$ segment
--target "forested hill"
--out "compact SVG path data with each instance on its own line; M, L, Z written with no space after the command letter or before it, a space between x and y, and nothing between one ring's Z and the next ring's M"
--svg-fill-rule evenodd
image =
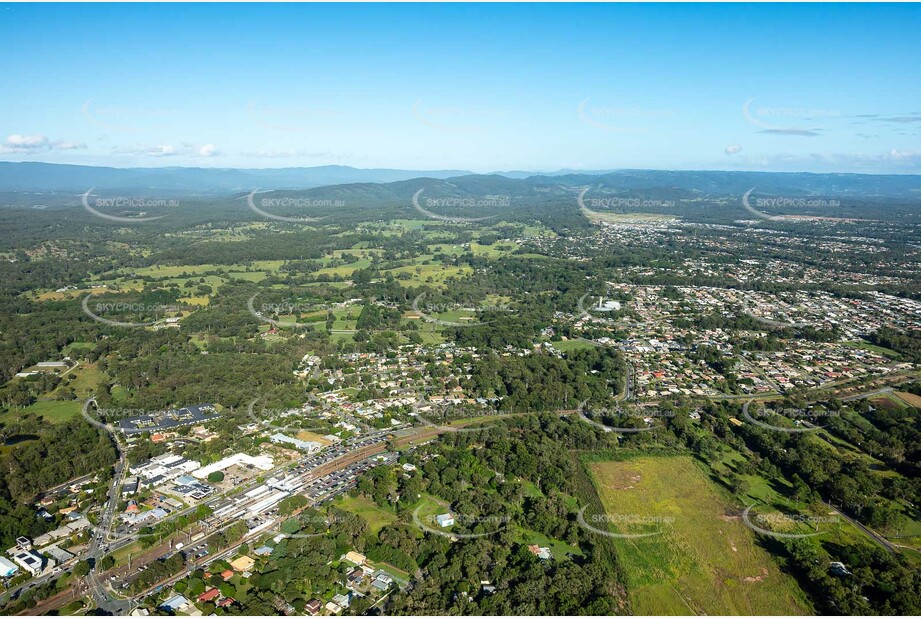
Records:
M475 174L462 170L434 170L362 169L337 165L299 168L255 169L168 167L160 168L117 168L26 162L0 162L0 192L116 190L136 192L168 192L198 194L226 194L250 191L254 189L297 190L315 189L322 194L363 193L382 199L405 197L432 180L446 180L471 193L502 193L520 196L552 193L577 187L593 187L626 192L640 192L681 197L737 195L755 187L762 193L790 196L814 196L864 198L883 197L921 200L921 175L818 174L729 171L624 170L583 172L566 171L529 175L525 172L499 172L491 174Z
M391 182L424 176L446 178L470 173L462 170L442 170L426 171L387 169L362 169L336 165L312 167L267 169L192 168L188 167L138 168L118 168L26 162L18 163L0 162L0 192L31 191L86 191L90 189L139 192L144 191L161 191L198 194L224 194L264 187L291 189L301 189L334 184L362 182Z

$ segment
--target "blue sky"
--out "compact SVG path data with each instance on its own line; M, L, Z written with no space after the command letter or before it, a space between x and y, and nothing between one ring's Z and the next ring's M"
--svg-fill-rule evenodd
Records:
M921 7L912 5L250 5L0 5L0 160L24 160L119 166L289 167L333 164L417 169L528 170L638 168L921 173Z

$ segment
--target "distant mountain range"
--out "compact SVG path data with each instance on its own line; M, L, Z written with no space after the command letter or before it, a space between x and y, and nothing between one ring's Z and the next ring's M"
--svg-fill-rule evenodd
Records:
M892 198L921 200L921 175L824 174L716 171L614 170L584 171L563 170L535 174L521 170L482 175L462 170L428 170L364 169L343 166L267 169L231 169L175 167L157 168L116 168L24 162L20 163L0 162L0 192L50 192L119 191L135 193L178 193L206 195L237 194L254 190L303 191L315 195L385 200L402 199L427 186L440 187L440 192L472 195L501 194L516 197L548 197L587 186L609 194L640 195L662 199L689 199L706 196L740 195L755 186L759 194L861 198Z
M550 199L578 194L581 189L589 189L589 197L602 195L664 200L689 200L726 197L738 198L754 187L757 196L807 197L812 196L858 200L893 199L917 201L921 206L921 176L747 172L698 171L620 170L611 172L583 173L564 173L557 175L533 175L523 178L509 177L502 174L477 175L473 174L449 178L423 177L388 183L354 183L326 186L297 191L282 191L287 194L303 195L318 199L335 199L356 202L378 202L405 201L422 188L426 197L445 196L467 197L504 196L514 199Z
M447 178L470 174L464 170L445 170L423 171L384 169L361 169L345 166L329 166L269 169L231 169L176 167L152 168L118 168L24 162L20 163L0 162L0 192L37 191L85 191L94 187L99 190L156 191L204 194L224 194L255 189L259 187L275 189L306 189L314 187L357 182L384 183L421 177Z

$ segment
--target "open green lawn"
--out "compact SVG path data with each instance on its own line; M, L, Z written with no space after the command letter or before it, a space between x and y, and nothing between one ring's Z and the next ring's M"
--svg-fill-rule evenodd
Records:
M391 273L401 285L414 287L424 283L438 287L444 287L446 279L451 278L460 279L469 275L474 271L468 266L449 266L437 263L417 264L404 266L384 271L381 273ZM409 275L409 279L401 279L401 275Z
M228 275L235 280L243 280L253 282L259 282L266 278L267 274L265 271L253 271L249 272L232 272Z
M437 515L451 513L450 504L446 501L431 495L423 493L419 503L414 507L414 511L418 513L418 519L422 522L423 526L437 530L442 528L436 522ZM447 531L452 530L454 526L450 526L443 529ZM416 507L419 511L415 511Z
M313 273L316 275L337 275L345 277L350 275L357 270L368 268L371 264L371 259L363 258L351 263L323 268Z
M438 344L442 343L446 340L442 335L437 332L421 332L420 336L423 342L427 344Z
M61 423L73 417L81 414L82 403L78 401L37 401L31 405L14 413L18 415L33 414L40 416L52 423Z
M116 384L111 389L111 393L113 401L123 401L127 398L128 394L127 390L123 386Z
M257 282L265 279L267 273L280 274L280 267L285 263L281 260L263 260L249 264L229 265L213 264L174 266L162 265L140 268L122 268L89 279L92 283L109 285L110 292L142 289L144 282L136 277L146 276L155 279L160 287L178 285L181 290L188 290L191 295L199 283L204 283L216 291L229 280L243 280ZM208 274L216 271L224 271L224 275ZM190 281L196 286L191 288L184 287ZM207 301L198 300L194 304L207 304ZM56 297L47 293L47 299ZM77 295L84 294L81 290Z
M854 348L867 350L894 360L902 360L902 355L891 349L878 346L863 341L855 342L848 341L850 342L843 342L843 345Z
M586 340L580 339L572 339L564 341L552 341L551 343L553 347L563 352L568 352L573 350L588 349L595 347L593 344Z
M471 252L478 256L483 256L495 259L513 252L518 249L518 245L511 243L504 243L498 242L491 245L484 245L477 243L470 243Z
M521 485L522 483L523 492L524 496L529 497L543 497L544 495L534 482L522 479Z
M78 397L83 398L87 398L91 396L95 393L103 379L103 375L96 363L82 363L65 376L62 385L69 385ZM74 380L69 380L70 376L74 376Z
M522 528L516 528L516 531L519 535L519 542L526 545L530 545L535 544L541 547L548 547L555 560L561 560L568 559L567 554L583 555L582 551L578 546L570 545L562 541L547 536L533 530Z
M221 265L207 264L201 265L187 265L179 266L159 265L147 267L135 268L122 268L115 272L121 275L133 274L139 276L147 276L155 278L171 278L186 275L198 275L203 273L221 268Z
M89 342L76 342L76 341L69 344L63 348L62 353L63 355L70 356L78 355L82 352L94 349L96 344Z
M376 534L384 527L397 521L397 517L395 513L381 508L365 497L361 496L356 497L346 496L341 501L336 503L336 507L362 517L368 524L371 531Z
M609 530L626 534L659 532L649 537L616 540L634 613L647 615L706 614L800 615L809 613L811 609L803 593L792 578L781 573L771 556L755 543L754 533L742 523L737 510L728 506L703 472L690 457L672 456L655 457L646 456L620 461L595 462L587 464L610 521ZM637 523L638 518L660 518L652 523Z
M408 583L410 579L410 574L394 566L387 563L381 562L368 561L368 564L373 568L383 570L404 584Z
M138 276L147 276L160 279L175 278L183 276L194 276L217 270L225 270L229 272L243 272L249 269L257 271L264 271L277 272L285 262L281 260L264 260L246 264L228 265L222 264L182 265L178 266L164 265L136 268L127 267L114 271L119 275L127 275L134 274Z

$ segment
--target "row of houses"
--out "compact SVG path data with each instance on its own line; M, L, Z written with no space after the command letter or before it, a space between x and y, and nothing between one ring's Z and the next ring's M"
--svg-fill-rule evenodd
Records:
M75 559L75 556L56 544L43 548L41 553L34 548L33 541L26 537L18 537L15 545L7 550L10 559L0 556L0 577L12 577L21 569L33 576L38 576L48 571L57 565L66 563Z

